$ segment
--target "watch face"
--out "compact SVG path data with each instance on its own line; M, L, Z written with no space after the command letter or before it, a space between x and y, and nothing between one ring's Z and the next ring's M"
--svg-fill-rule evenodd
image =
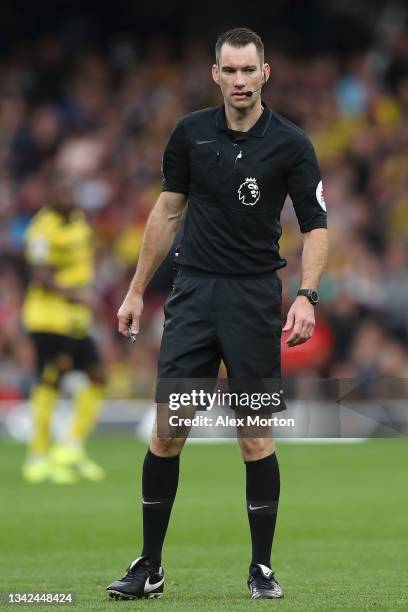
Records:
M317 291L312 290L310 293L310 298L313 304L317 304L319 301L319 296L317 292Z

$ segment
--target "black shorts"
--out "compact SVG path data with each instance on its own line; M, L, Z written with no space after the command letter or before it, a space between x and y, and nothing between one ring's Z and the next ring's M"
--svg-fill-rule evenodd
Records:
M70 370L81 370L87 372L94 366L98 366L101 362L99 354L94 340L89 336L82 338L75 338L59 334L40 332L32 332L30 335L35 349L36 357L36 367L39 380L51 384L56 383L61 375Z
M156 392L156 402L163 403L163 397L171 387L168 380L193 379L216 379L221 361L225 364L229 381L235 381L242 386L243 381L258 381L262 379L274 379L280 387L281 367L280 361L282 324L281 317L281 281L276 273L267 276L253 277L231 277L208 275L180 268L171 291L164 305L165 322L158 363L158 382ZM275 412L286 408L282 405Z

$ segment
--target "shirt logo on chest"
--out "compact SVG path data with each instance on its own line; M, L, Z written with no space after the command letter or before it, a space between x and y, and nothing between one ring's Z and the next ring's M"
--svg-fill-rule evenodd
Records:
M240 186L238 190L238 197L242 204L249 206L254 206L258 201L260 197L260 190L256 178L246 178L244 182Z

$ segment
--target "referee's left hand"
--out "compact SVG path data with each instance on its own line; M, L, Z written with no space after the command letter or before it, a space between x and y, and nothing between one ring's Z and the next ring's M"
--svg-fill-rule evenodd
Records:
M286 342L289 347L293 347L305 343L313 334L315 324L314 307L305 296L298 296L292 305L288 313L286 323L282 330L284 332L292 331Z

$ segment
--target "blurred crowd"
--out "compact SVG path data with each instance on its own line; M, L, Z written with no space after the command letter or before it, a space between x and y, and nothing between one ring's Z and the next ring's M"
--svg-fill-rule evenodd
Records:
M103 51L67 53L62 40L48 37L30 45L21 45L0 61L0 255L0 399L26 398L33 381L33 351L20 322L20 307L29 276L23 255L24 233L31 218L47 200L50 174L56 166L76 178L76 203L85 210L95 231L97 250L94 290L95 327L94 332L107 367L109 398L150 397L154 383L156 359L162 328L162 304L171 283L171 253L147 290L142 334L133 346L116 333L116 313L137 263L145 221L161 189L161 157L166 140L177 119L187 112L221 103L220 93L209 77L213 59L206 42L187 38L177 54L162 39L153 39L141 52L135 39L124 37ZM326 377L389 376L408 377L408 35L401 29L378 48L340 58L333 54L292 58L266 42L266 60L271 64L271 77L263 91L263 99L278 112L300 125L314 142L323 176L324 193L329 215L330 261L322 286L314 337L303 346L287 350L283 342L283 367L286 374L311 373ZM280 273L284 282L284 314L291 303L299 282L301 238L289 199L283 211L281 250L289 265Z

